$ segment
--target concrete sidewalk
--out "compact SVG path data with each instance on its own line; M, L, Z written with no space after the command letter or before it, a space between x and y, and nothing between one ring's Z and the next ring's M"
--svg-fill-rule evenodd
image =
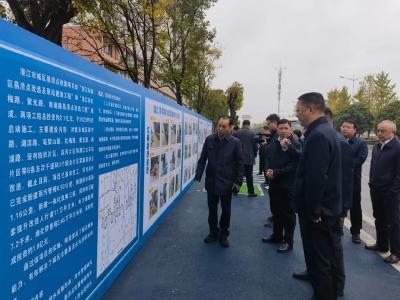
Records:
M216 244L206 244L202 242L208 232L207 215L208 211L205 192L191 188L182 200L174 209L144 246L137 254L103 297L104 300L139 299L286 299L310 299L313 291L308 283L292 279L291 275L293 271L300 271L305 269L301 242L298 229L296 227L294 250L287 254L280 254L276 252L277 245L261 244L261 237L271 234L271 229L263 227L267 211L267 196L254 198L249 198L241 195L233 197L232 204L231 233L229 240L232 247L225 249ZM343 240L347 278L344 299L400 299L400 273L389 265L385 264L380 256L364 249L363 245L356 245L351 242L347 229Z

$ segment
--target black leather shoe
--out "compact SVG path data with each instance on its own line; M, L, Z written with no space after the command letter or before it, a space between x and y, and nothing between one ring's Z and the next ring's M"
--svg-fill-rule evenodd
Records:
M292 275L292 277L296 279L303 280L307 281L310 280L310 277L307 271L302 271L304 272L294 272Z
M390 255L383 260L387 263L394 264L399 262L400 260L400 256L393 254Z
M262 242L265 243L282 243L282 239L277 239L273 236L268 236L270 237L266 237L262 238Z
M257 194L253 193L254 194L248 194L248 197L257 197Z
M221 236L219 240L219 242L220 246L226 248L230 246L229 242L226 236Z
M293 250L293 245L288 243L283 243L277 250L278 253L285 253L290 251Z
M218 239L218 234L212 234L210 233L204 240L205 243L212 243L217 241Z
M356 244L361 244L361 242L362 242L359 234L353 234L352 237L352 242Z
M376 244L372 244L374 245L365 245L365 249L373 251L386 252L388 252L388 249L386 248L381 247Z

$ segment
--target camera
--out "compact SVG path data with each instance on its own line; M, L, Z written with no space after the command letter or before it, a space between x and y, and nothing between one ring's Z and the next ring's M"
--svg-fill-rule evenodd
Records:
M268 134L258 133L256 139L257 139L257 143L261 145L266 142L269 143L270 143L271 139L271 134Z

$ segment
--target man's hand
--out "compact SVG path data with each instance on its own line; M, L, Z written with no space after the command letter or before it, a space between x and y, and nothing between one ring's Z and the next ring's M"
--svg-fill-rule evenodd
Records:
M273 173L274 173L272 169L268 169L266 172L266 175L268 179L272 180L274 175Z
M283 138L280 142L281 146L283 150L287 150L288 149L290 144L291 144L291 141L287 138Z
M239 193L241 187L238 185L234 183L232 187L232 191L234 195L235 194Z
M317 217L319 218L312 220L313 223L317 224L321 222L322 221L321 217Z

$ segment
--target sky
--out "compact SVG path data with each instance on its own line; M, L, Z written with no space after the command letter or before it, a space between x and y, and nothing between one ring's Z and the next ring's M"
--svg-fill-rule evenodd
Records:
M282 65L281 116L292 116L296 99L303 93L313 91L322 93L326 97L327 92L332 89L347 86L351 94L353 81L338 77L362 78L368 74L375 74L382 71L389 73L389 77L396 86L396 93L400 96L400 0L219 0L215 6L210 9L207 16L211 27L217 29L216 44L222 52L222 56L217 62L216 76L213 82L213 87L225 90L236 80L244 86L244 107L238 112L239 116L250 115L252 122L262 122L268 114L278 112L278 69ZM355 90L357 90L359 80L355 80Z

